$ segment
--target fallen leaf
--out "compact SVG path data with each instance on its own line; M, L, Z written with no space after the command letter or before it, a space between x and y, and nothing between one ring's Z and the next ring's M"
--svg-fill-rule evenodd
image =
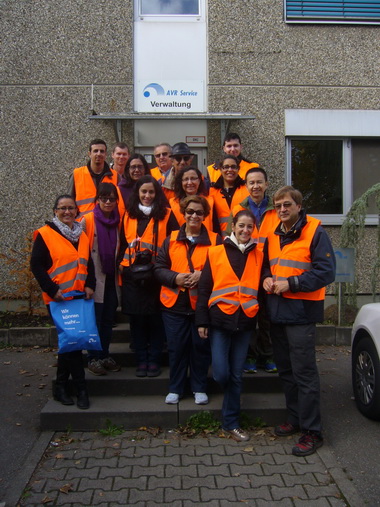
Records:
M41 504L46 504L54 501L53 500L53 499L47 496L43 498L41 502L43 503Z
M38 388L40 389L44 389L46 386L46 384L40 384Z
M249 446L243 449L245 452L251 452L255 449L254 448L253 446Z
M42 373L41 376L43 377L47 377L48 375L49 374Z
M23 387L30 387L30 384L23 384Z
M22 426L22 424L20 423L16 423L16 426Z
M64 459L64 455L62 454L58 454L54 457L57 459Z
M118 443L114 443L113 446L115 448L119 448L120 446L120 444Z
M74 463L77 465L81 464L81 461L79 460Z
M164 440L164 442L163 440L164 444L170 444L171 441L169 440Z
M21 396L24 394L22 393L16 393L17 396Z
M11 361L7 361L2 364L6 365L11 365Z
M29 373L27 370L19 370L19 374L24 374Z
M66 484L60 488L59 491L63 493L68 494L68 492L73 490L72 488L72 484Z

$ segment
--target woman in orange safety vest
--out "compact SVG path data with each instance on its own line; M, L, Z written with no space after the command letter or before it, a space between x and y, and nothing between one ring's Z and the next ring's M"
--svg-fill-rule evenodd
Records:
M89 241L80 224L75 221L78 211L75 201L71 195L61 195L56 200L53 209L55 215L52 221L48 221L45 226L35 231L33 248L31 256L31 269L43 292L43 300L49 307L50 301L63 301L65 293L74 290L84 291L87 299L92 298L96 284L94 268L90 255ZM68 391L68 380L71 374L77 394L77 407L83 409L89 409L89 403L82 357L82 350L58 354L58 363L54 399L65 405L75 404Z
M161 356L165 337L165 333L159 308L159 300L160 286L155 280L153 274L153 266L155 262L158 250L164 240L171 231L178 228L178 224L169 208L165 207L166 199L158 182L150 175L144 175L136 182L127 205L127 210L123 219L120 236L120 253L119 257L122 276L122 312L129 315L131 339L136 352L137 365L136 376L141 377L155 377L161 374Z
M195 398L195 404L205 404L209 401L206 393L207 387L207 377L210 360L210 350L209 343L200 339L194 323L194 319L197 296L197 284L206 260L207 252L210 247L222 243L221 237L217 234L207 230L203 222L211 210L205 197L195 195L186 197L180 201L180 209L185 221L179 231L173 232L165 241L159 253L155 267L155 275L162 285L160 298L163 319L167 336L170 372L169 389L165 402L169 404L177 404L179 400L184 394L185 384L188 368L190 372L190 386Z
M240 411L240 398L243 368L251 335L256 323L256 315L258 311L257 297L259 286L263 255L252 238L252 234L255 224L254 218L250 210L242 210L233 217L231 236L226 238L223 244L209 249L208 258L199 282L196 312L196 323L200 337L204 339L210 338L212 357L212 367L214 379L224 388L224 398L222 410L222 428L238 441L245 441L250 438L240 427L239 421Z

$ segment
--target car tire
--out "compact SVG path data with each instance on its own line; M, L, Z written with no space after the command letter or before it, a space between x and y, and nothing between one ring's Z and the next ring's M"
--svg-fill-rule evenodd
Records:
M365 416L371 419L380 420L380 364L377 350L371 338L367 335L355 345L352 356L352 382L355 399L358 410Z

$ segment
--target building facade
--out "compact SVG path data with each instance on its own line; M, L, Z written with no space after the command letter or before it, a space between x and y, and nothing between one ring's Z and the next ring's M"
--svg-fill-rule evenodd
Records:
M285 184L292 183L303 191L309 213L321 218L332 236L335 246L339 245L339 227L353 200L370 186L380 180L380 1L376 0L351 8L352 2L311 2L260 0L126 0L106 1L4 0L2 4L2 67L1 78L2 114L2 143L0 201L1 245L22 249L26 235L52 215L51 209L56 195L65 192L71 170L87 161L88 142L95 137L105 138L110 150L117 140L125 141L133 149L151 158L156 143L186 141L197 156L197 163L201 170L220 156L222 135L228 131L238 132L242 138L244 156L264 166L270 175L270 192ZM375 226L378 220L376 203L370 202L366 245L357 264L363 294L371 291L366 267L372 262L378 240ZM6 293L10 267L2 264L0 290Z

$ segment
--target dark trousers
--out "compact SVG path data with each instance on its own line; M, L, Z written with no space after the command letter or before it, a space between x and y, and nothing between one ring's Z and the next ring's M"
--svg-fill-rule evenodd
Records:
M259 309L257 316L257 324L250 341L250 345L248 355L250 355L261 362L265 363L266 360L273 357L273 348L270 333L270 323L265 302L265 293L261 288L258 295Z
M134 346L138 365L139 364L154 364L160 367L163 347L165 339L165 331L160 313L154 313L156 314L138 315L129 315L131 339Z
M61 354L58 354L58 360L56 382L57 387L62 387L66 389L68 380L71 374L71 376L77 393L86 389L85 373L82 356L82 351L78 350Z
M315 341L316 329L315 324L299 325L280 325L271 323L271 333L274 352L274 358L285 394L288 413L288 422L294 425L299 425L302 431L310 431L321 432L320 399L320 384L315 352Z
M103 359L109 356L109 349L112 338L112 333L115 315L118 304L118 299L115 284L115 279L114 275L107 275L105 285L103 303L95 303L95 311L97 327L102 347L102 351L88 351L87 357L89 361L92 359Z
M207 376L211 360L211 356L209 340L204 340L199 337L198 331L194 323L194 316L178 314L171 312L163 311L162 316L166 333L168 348L170 372L169 392L181 395L184 393L185 384L188 369L190 369L190 384L192 392L206 392L207 388Z

